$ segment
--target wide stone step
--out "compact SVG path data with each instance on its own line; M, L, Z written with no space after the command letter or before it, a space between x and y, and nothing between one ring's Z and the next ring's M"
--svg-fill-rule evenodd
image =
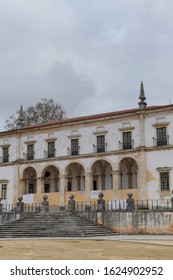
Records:
M7 238L7 237L11 238L48 237L83 237L92 236L115 235L116 233L110 229L105 228L101 226L96 225L90 222L85 220L79 216L75 214L66 212L50 212L48 213L29 213L24 217L20 220L16 221L6 224L0 225L0 238Z

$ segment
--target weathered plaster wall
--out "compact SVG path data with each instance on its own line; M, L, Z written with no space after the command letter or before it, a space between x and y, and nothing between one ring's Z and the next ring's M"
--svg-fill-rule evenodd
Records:
M8 223L16 220L20 219L20 214L12 213L0 213L0 224Z
M132 212L105 212L103 215L103 221L104 225L108 225L111 224L111 228L112 228L116 231L122 234L136 234L134 233L141 234L173 234L173 212L156 212L148 211L150 212L139 211L136 211Z
M166 212L144 211L122 212L117 211L117 212L110 211L100 212L96 212L85 212L80 215L85 217L89 220L95 223L105 225L103 226L109 227L121 234L173 234L173 212Z

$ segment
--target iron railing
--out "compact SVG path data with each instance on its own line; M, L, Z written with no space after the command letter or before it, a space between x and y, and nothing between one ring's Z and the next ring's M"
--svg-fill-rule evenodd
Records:
M152 200L135 200L134 205L134 210L138 210L158 211L169 211L173 210L171 199L154 199ZM127 203L125 198L124 200L119 200L105 201L105 210L110 211L126 211L127 207ZM95 202L88 202L90 203L84 202L77 202L76 205L76 211L84 211L88 209L89 210L93 210L93 211L98 209L98 205L96 200Z
M134 205L134 210L143 211L173 211L173 206L171 200L171 199L154 199L152 200L135 200ZM127 204L126 199L122 200L117 200L105 201L103 210L108 211L127 211ZM97 211L98 209L98 202L96 201L85 202L87 201L83 202L76 202L75 205L75 211L77 212L86 211ZM33 212L40 212L42 208L42 204L40 203L36 203L32 204L24 204L22 210L22 212L28 213ZM0 213L3 212L18 212L17 204L3 204L1 203ZM49 207L49 211L60 211L62 210L69 211L69 205L67 204L64 206L54 205L50 205Z
M34 160L34 152L30 153L23 153L24 160Z
M46 151L44 149L44 158L52 158L56 157L56 149L48 151Z
M169 211L173 210L171 199L156 199L154 200L135 200L134 205L134 210L138 210L158 211ZM124 200L117 200L105 201L104 208L104 210L109 211L126 211L127 207L127 204L126 199ZM98 210L98 205L97 201L93 201L95 202L76 202L75 210L78 212L88 210L94 211ZM66 209L68 209L68 206L66 206Z
M80 153L80 146L77 147L72 149L68 148L67 149L67 156L73 156L81 154Z
M153 146L157 146L157 147L161 146L165 146L169 145L169 135L166 136L161 138L154 138L153 136Z
M96 153L102 153L107 152L107 143L105 143L101 145L93 145L93 152Z
M41 210L41 204L39 203L34 203L32 204L24 204L22 208L22 211L20 211L26 213L33 212L40 212ZM19 212L17 205L18 204L1 204L0 213L2 212L5 213L12 212L16 213L14 212Z
M134 149L134 140L130 140L132 141L126 141L120 142L119 140L119 150L123 150Z

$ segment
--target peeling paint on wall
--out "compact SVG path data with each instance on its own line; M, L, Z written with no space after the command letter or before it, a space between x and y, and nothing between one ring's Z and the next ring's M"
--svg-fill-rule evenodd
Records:
M146 181L148 182L156 180L156 177L154 177L150 170L147 170L146 173Z

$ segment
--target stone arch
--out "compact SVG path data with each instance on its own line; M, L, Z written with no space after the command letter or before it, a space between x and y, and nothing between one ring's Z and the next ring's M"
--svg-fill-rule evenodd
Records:
M93 180L92 180L93 182L91 190L108 190L112 189L112 165L106 160L97 160L92 164L91 169Z
M74 163L70 163L66 168L65 172L67 180L67 189L68 193L70 191L74 192L77 191L84 191L85 189L85 172L84 168L81 164L77 162L72 162Z
M45 167L42 172L41 177L43 187L43 191L44 193L55 192L59 192L59 170L56 166L52 165L49 165Z
M120 178L120 188L123 189L136 189L137 187L137 165L136 161L132 158L131 157L127 157L127 158L122 159L119 164Z
M67 170L70 164L79 164L82 168L83 166L83 168L85 171L86 173L86 167L84 163L83 162L78 160L76 161L73 160L72 162L68 162L64 165L62 173L62 175L65 174L67 175Z
M23 174L23 182L22 193L26 194L37 193L37 175L36 170L32 167L26 167L28 168L24 169Z
M52 166L57 170L59 175L62 173L61 167L56 163L52 164L53 165L49 165L46 163L43 164L37 167L37 176L40 178L44 177L43 176L44 170L46 170L48 166Z

